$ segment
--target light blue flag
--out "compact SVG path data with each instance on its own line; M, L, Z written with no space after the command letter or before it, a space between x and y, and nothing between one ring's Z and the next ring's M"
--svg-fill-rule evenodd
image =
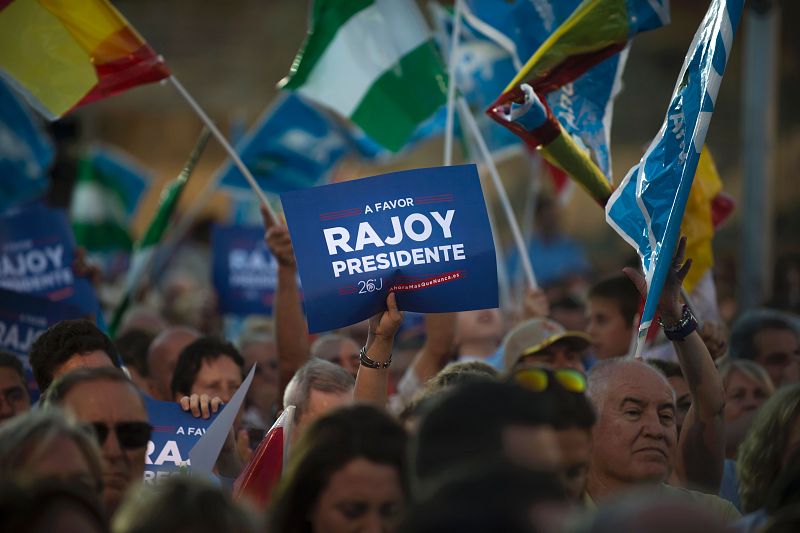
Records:
M339 127L326 116L294 93L282 93L256 124L237 145L236 150L263 190L276 193L314 186L328 177L332 169L350 150L351 146ZM245 191L249 194L251 190L238 168L229 162L222 169L221 185L226 188Z
M455 77L458 90L465 99L473 112L476 121L487 146L496 160L519 152L523 146L521 139L483 113L484 109L490 105L517 71L513 58L509 52L471 27L468 21L463 21L455 67ZM454 20L452 10L435 3L430 3L429 8L433 22L435 40L444 58L450 58L450 46ZM455 133L461 132L457 114L455 114ZM447 108L443 106L442 126L444 126Z
M640 324L636 355L641 353L643 342L654 315L677 242L686 205L722 78L742 12L744 0L713 0L692 42L679 75L667 113L659 132L638 164L632 168L606 205L606 220L640 254L648 288L648 293Z
M46 174L54 156L54 150L51 142L26 106L2 80L0 80L0 213L13 206L28 204L42 197L50 184Z

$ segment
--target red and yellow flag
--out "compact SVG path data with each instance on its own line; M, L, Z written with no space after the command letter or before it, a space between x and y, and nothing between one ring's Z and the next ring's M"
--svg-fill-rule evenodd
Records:
M55 119L80 106L124 91L138 85L157 81L168 77L170 73L163 61L115 8L105 0L0 0L0 73L18 89L48 118Z

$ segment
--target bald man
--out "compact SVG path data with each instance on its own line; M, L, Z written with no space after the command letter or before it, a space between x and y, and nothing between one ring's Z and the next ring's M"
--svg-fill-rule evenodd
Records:
M184 327L172 327L165 330L154 339L149 348L147 355L151 393L154 398L164 401L174 401L171 389L171 384L175 368L180 354L184 348L200 337L200 333L192 328Z

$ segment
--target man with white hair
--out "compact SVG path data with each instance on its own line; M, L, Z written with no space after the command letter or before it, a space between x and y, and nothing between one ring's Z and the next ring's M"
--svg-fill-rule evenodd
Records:
M705 490L713 494L718 491L721 475L724 428L723 424L724 394L719 376L707 348L697 332L697 323L686 306L680 306L680 286L691 265L691 259L684 263L685 239L681 239L659 303L661 322L667 336L673 342L693 400L692 406L686 416L681 436L678 440L675 418L675 393L663 374L640 360L616 359L602 361L594 366L589 374L587 392L595 407L598 419L592 433L593 445L585 499L588 506L604 502L615 495L638 486L664 484L675 469L682 485L698 485L695 479L706 480ZM664 491L680 493L714 508L724 517L731 520L739 515L731 504L709 494L662 485ZM640 273L627 268L626 273L644 295L647 288Z

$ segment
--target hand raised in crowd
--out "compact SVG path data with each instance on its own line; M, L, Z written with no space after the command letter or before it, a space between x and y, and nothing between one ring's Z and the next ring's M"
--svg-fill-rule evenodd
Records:
M102 273L100 268L96 265L88 261L86 248L81 247L77 247L74 252L74 258L71 266L75 276L87 278L93 286L98 287L102 280Z
M277 260L280 266L291 268L296 268L296 262L294 254L293 247L288 227L284 224L280 224L274 221L266 209L262 204L261 211L266 231L265 237L265 241L268 247Z
M390 292L386 301L387 309L372 316L369 320L369 330L367 344L368 349L374 342L393 343L394 338L402 323L403 319L403 313L399 311L396 301L396 297L394 292Z
M681 292L681 286L691 267L692 259L685 259L686 244L687 240L685 236L680 239L673 258L672 264L665 279L657 309L664 323L675 323L680 321L682 315ZM622 270L635 285L644 298L647 294L647 286L644 276L635 268L627 267Z
M724 355L727 349L727 331L724 325L719 322L706 320L699 329L699 333L701 338L708 349L713 359L716 360Z
M178 402L184 411L191 411L192 415L198 418L208 419L213 414L218 412L223 403L221 399L216 396L212 398L206 394L193 394L190 396L183 396Z
M549 302L545 293L541 288L529 287L526 290L523 305L523 319L542 318L549 316L550 311Z

